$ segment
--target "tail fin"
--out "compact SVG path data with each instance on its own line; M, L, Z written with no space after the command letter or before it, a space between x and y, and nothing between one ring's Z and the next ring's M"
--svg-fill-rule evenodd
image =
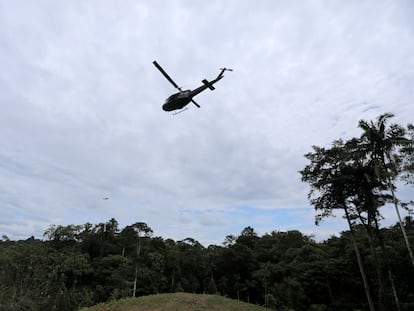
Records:
M214 86L207 80L205 79L201 81L204 83L207 87L208 85L208 87L210 90L214 90L215 89Z

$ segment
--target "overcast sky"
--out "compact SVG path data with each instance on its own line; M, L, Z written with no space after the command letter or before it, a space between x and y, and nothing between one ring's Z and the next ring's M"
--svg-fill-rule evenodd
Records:
M0 234L13 239L24 239L32 235L39 238L51 224L95 224L115 218L122 227L138 222L146 222L157 236L179 240L190 236L204 244L221 244L228 234L238 235L247 225L253 227L260 235L273 230L299 230L320 240L347 228L342 218L328 219L318 228L314 223L314 212L307 199L308 185L301 182L299 173L308 163L303 155L312 150L311 145L328 146L337 138L348 139L362 134L357 126L359 119L372 120L384 112L395 113L394 122L404 125L414 121L414 1L252 1L248 0L170 1L65 1L43 0L38 1L0 0ZM200 86L202 78L214 79L223 66L235 69L218 82L214 91L207 90L195 98L202 108L191 105L185 112L174 115L161 109L164 99L176 91L151 63L157 61L182 88L191 89ZM400 188L400 196L412 199L412 188ZM383 210L389 224L395 222L394 211Z

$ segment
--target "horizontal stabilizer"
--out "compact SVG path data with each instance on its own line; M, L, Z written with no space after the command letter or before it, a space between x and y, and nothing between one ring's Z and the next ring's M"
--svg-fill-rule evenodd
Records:
M206 79L202 80L203 83L207 86L209 86L207 87L211 90L214 90L215 89L213 85L208 81Z

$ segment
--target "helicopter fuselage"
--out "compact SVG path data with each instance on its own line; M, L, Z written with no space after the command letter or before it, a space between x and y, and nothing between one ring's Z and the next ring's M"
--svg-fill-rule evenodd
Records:
M214 84L223 78L223 75L226 70L232 71L232 69L225 68L220 68L221 71L218 76L214 79L210 81L206 80L207 79L202 80L203 85L193 90L182 90L157 62L153 60L153 63L155 66L174 87L180 91L172 95L167 98L164 103L162 107L163 111L170 111L182 109L191 102L199 108L201 107L192 98L206 89L214 90L216 88L212 85Z
M204 85L197 88L192 91L188 90L181 91L170 96L166 99L164 104L161 108L165 111L171 111L184 108L187 105L192 101L192 98L206 89L209 88L212 90L214 90L213 84L222 79L223 75L221 74L215 79L211 81L203 80Z
M190 94L191 94L191 90L184 90L186 91L181 91L170 96L166 99L164 105L163 103L162 109L165 111L171 111L184 108L186 105L190 103L192 98Z

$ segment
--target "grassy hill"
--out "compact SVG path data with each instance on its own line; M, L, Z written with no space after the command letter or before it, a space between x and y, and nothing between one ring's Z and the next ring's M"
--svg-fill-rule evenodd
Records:
M183 293L176 293L172 294L163 294L153 295L135 298L128 298L97 305L92 307L80 309L83 311L179 311L201 311L205 310L228 311L262 311L269 310L262 307L231 299L216 295L206 295Z

